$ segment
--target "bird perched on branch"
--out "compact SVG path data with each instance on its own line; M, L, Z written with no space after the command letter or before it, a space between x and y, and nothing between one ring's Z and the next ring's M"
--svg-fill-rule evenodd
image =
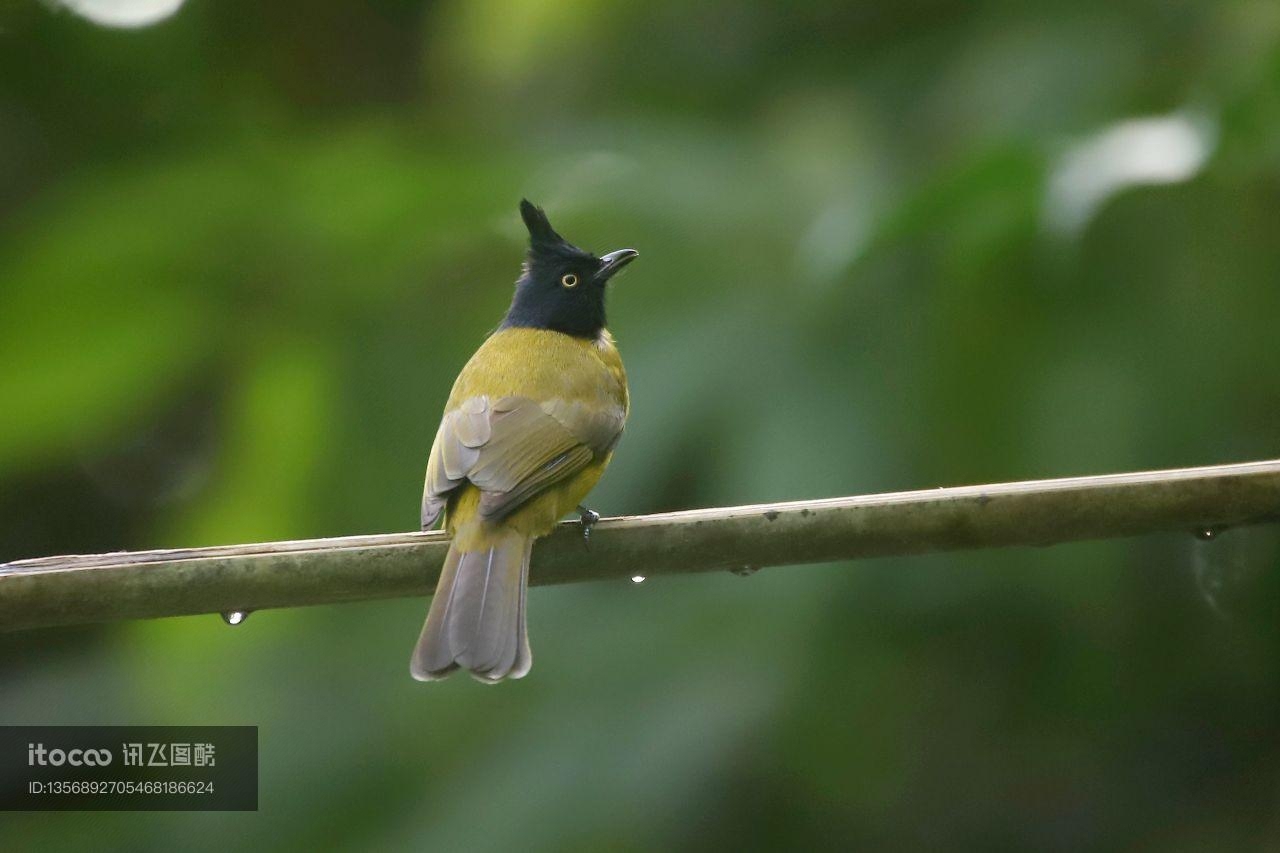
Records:
M532 541L551 532L557 522L576 508L582 512L585 536L599 516L579 505L604 472L623 429L630 403L623 364L606 325L605 292L611 278L638 256L634 249L621 249L598 257L567 242L553 229L542 209L523 199L519 209L530 236L530 247L507 315L463 368L453 386L428 461L421 515L422 530L430 529L442 512L452 540L422 633L412 656L411 673L417 680L437 680L462 667L479 680L491 683L524 676L532 665L524 612Z

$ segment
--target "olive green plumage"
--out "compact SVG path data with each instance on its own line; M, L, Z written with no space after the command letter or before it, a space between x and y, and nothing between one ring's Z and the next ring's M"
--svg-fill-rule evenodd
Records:
M461 666L486 683L525 676L531 663L525 623L525 599L532 541L551 532L557 521L576 508L602 475L623 429L629 407L626 376L617 348L605 326L604 298L607 281L637 254L629 249L598 257L570 245L554 232L542 211L525 201L521 208L532 242L507 318L466 363L454 384L429 457L422 506L422 527L428 530L442 513L452 541L410 669L419 681L442 678Z

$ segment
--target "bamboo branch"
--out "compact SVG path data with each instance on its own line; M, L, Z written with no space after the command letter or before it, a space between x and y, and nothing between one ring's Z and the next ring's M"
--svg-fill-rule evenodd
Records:
M566 522L534 548L531 583L544 584L718 570L740 571L772 566L990 547L1042 545L1168 531L1209 534L1224 527L1280 520L1280 460L1234 465L953 488L604 519L595 528L586 548L576 522ZM434 587L449 542L445 533L435 532L374 535L189 549L42 558L0 564L0 631L191 614L253 610L428 594Z

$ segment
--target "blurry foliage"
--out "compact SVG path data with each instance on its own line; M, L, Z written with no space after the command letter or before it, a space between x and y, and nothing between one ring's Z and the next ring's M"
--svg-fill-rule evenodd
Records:
M141 31L107 31L30 1L0 10L0 558L413 529L425 455L453 375L505 308L523 247L514 204L524 194L547 206L560 231L598 251L634 244L644 257L614 288L610 312L633 382L634 420L592 505L616 513L1275 457L1279 417L1280 15L1270 3L702 3L521 0L281 4L192 0L173 19ZM537 664L529 680L490 691L461 680L427 688L408 680L406 658L426 607L412 600L257 614L233 631L212 617L0 636L0 722L258 724L261 728L261 814L0 816L5 848L222 849L228 844L289 849L620 849L820 847L1233 850L1279 843L1280 671L1275 534L1237 530L1210 544L1180 538L871 562L864 565L535 590L530 609ZM1209 117L1216 135L1204 169L1178 186L1129 188L1107 201L1077 236L1046 227L1046 186L1065 150L1116 122L1187 108Z

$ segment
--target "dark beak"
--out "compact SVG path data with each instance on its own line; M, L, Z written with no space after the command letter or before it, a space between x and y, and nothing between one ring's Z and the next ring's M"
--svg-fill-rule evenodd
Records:
M628 248L614 251L601 257L602 264L595 277L596 281L603 284L638 256L638 251Z

